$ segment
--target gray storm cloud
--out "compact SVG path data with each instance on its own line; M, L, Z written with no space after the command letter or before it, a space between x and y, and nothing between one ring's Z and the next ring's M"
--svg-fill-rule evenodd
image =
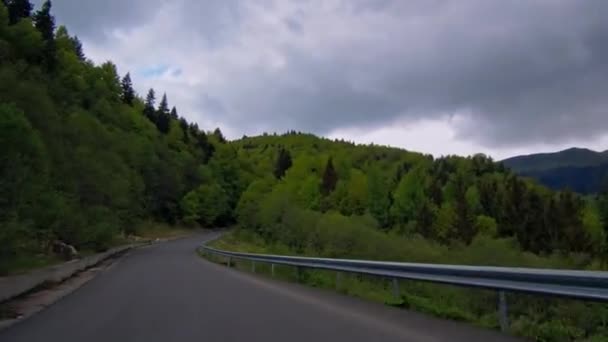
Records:
M272 131L294 129L325 134L340 128L385 126L396 120L432 119L453 115L465 115L456 128L459 137L494 147L514 146L529 143L553 143L568 139L587 139L606 133L608 121L608 3L602 0L576 1L495 1L479 0L457 1L373 1L369 0L297 1L131 1L55 0L54 5L59 21L66 23L71 31L108 50L113 50L112 37L106 34L111 29L129 30L150 28L167 3L177 10L172 34L188 36L190 40L178 39L163 47L161 41L156 48L180 50L181 64L188 64L187 56L204 56L196 61L219 76L221 81L207 80L188 89L200 99L190 107L200 109L202 115L244 131L255 128ZM184 73L196 76L197 68L185 68ZM193 44L192 37L196 37L207 44ZM157 35L151 28L149 35Z

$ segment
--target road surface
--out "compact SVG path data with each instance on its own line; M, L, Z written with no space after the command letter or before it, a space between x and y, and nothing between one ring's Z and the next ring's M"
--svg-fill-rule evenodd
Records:
M205 261L196 255L194 248L210 235L200 235L137 250L110 267L80 289L38 314L0 333L0 342L46 342L51 341L72 342L108 342L131 341L140 342L239 341L402 341L512 341L516 339L461 323L446 321L337 294L296 284L290 284L234 270Z

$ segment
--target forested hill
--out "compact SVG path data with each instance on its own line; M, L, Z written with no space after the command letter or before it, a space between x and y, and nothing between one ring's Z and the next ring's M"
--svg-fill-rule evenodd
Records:
M382 146L364 146L292 132L282 135L267 135L228 142L217 128L212 133L184 120L165 95L159 96L151 89L144 99L134 92L129 74L119 75L111 61L98 66L88 60L77 37L70 35L65 27L55 28L49 1L34 13L28 0L13 0L0 3L0 182L0 270L19 256L48 253L50 242L60 240L82 249L103 250L122 236L137 233L136 228L148 220L176 225L216 227L237 224L271 244L279 243L296 252L311 251L321 255L400 259L399 254L387 254L375 243L391 236L417 237L447 248L470 245L480 237L511 240L517 253L528 251L540 254L575 252L587 256L587 266L605 251L604 199L586 200L570 192L555 192L514 175L482 154L470 158L450 157L435 159L430 156Z
M525 172L540 171L559 168L570 167L583 167L596 166L601 164L608 163L608 151L600 152L582 148L570 148L562 151L551 153L542 153L518 156L509 158L502 161L505 165L517 172Z
M576 192L584 194L590 194L600 192L608 180L608 151L598 152L587 149L577 148L571 148L566 150L553 153L544 153L513 157L503 161L504 164L520 175L532 178L544 185L556 190L560 190L568 188Z
M200 192L215 191L221 186L226 204L234 206L242 188L231 176L238 168L231 152L219 130L210 134L180 117L176 107L170 108L167 98L162 95L158 104L153 90L143 100L134 93L129 74L119 77L115 66L111 62L95 65L87 58L77 37L70 35L65 27L56 28L48 0L36 13L28 1L13 0L0 4L0 157L0 269L21 255L48 252L50 242L57 239L83 249L100 250L108 247L120 234L131 234L139 221L150 220L177 223L184 220L179 203L187 193L203 184L213 184L213 187L203 187ZM227 224L233 218L227 213L211 220Z

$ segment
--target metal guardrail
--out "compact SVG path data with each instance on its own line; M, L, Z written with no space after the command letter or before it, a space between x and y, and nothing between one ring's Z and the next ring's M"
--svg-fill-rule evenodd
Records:
M337 285L343 272L373 275L393 279L393 296L399 297L399 287L398 279L402 279L422 281L468 287L484 288L498 291L498 310L501 329L505 332L508 328L507 304L505 292L518 292L539 295L560 297L601 302L608 302L608 272L521 268L449 265L371 261L361 260L299 257L233 252L215 249L203 244L199 249L206 253L227 257L229 266L233 259L247 260L252 262L252 271L255 271L255 262L270 263L273 276L274 274L274 265L287 265L296 267L299 273L302 268L320 269L337 271L336 280Z

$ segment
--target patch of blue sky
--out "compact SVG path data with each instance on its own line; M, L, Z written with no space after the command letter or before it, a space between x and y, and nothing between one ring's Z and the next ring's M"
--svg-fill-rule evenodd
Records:
M161 76L165 74L171 68L167 65L165 64L161 64L159 65L154 65L146 67L143 68L139 70L139 74L146 78L152 78Z

